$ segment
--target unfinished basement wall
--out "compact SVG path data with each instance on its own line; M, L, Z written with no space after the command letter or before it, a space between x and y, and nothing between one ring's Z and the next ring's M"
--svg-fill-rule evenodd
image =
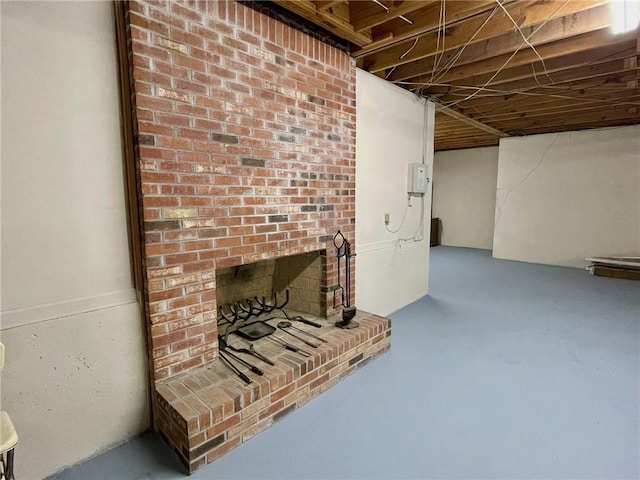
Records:
M494 241L494 256L498 258L572 267L585 267L585 256L640 256L640 125L615 128L502 139L500 143Z
M441 245L485 249L492 249L493 243L496 189L498 164L498 147L487 147L436 152L434 156L433 201L433 217L441 220Z
M2 31L2 273L1 338L6 347L6 364L1 373L2 409L9 411L21 439L16 452L16 478L41 478L135 436L148 428L147 369L143 326L131 278L126 223L113 5L107 2L1 2Z
M409 92L364 71L358 68L356 77L357 121L356 152L356 224L358 275L356 284L358 293L357 307L381 315L386 315L426 295L428 288L431 187L423 198L413 197L409 208L407 204L407 164L426 162L430 178L433 162L433 141L434 107ZM390 214L389 229L397 232L393 233L385 229L384 213Z

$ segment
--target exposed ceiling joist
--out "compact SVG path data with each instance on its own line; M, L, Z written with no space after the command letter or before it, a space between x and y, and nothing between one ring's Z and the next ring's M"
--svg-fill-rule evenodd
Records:
M569 90L573 90L602 85L608 87L616 86L621 89L626 88L625 82L636 77L638 67L631 69L625 68L624 59L612 61L555 73L552 82L546 77L542 75L536 78L529 78L506 83L498 86L501 91L527 94L533 91L544 92L550 95L561 95ZM439 96L438 100L446 104L459 101L463 97L479 90L475 87L471 89L467 87L452 87L454 90L446 95ZM492 89L486 92L493 96L497 96ZM427 88L423 93L427 96L430 92Z
M596 46L611 46L627 42L635 37L635 33L618 35L612 34L609 29L604 28L572 37L562 39L555 42L540 45L536 47L537 53L529 48L521 50L514 56L510 54L504 54L480 61L452 68L447 72L438 77L438 83L447 83L471 79L483 74L494 73L508 62L508 67L530 66L540 62L539 55L546 61L566 55L584 53L590 56ZM413 79L417 81L426 80L425 78L420 77Z
M521 29L524 35L534 47L563 40L578 35L596 31L611 26L611 14L609 8L604 5L581 13L572 15L568 18L564 17L549 21L542 26L532 26ZM452 63L456 66L464 65L490 59L500 55L505 55L509 57L516 51L524 50L528 48L519 31L511 32L468 45L462 52L458 51L446 52L439 62L443 66ZM435 54L428 58L424 58L409 64L397 67L389 79L394 81L411 79L417 76L428 75L433 71L436 60Z
M442 105L437 105L436 111L456 119L462 122L472 126L487 133L489 133L498 137L507 137L508 134L482 123L475 120L460 113L455 110Z
M313 1L309 0L272 0L278 5L303 17L324 28L330 32L355 44L360 46L369 44L372 40L371 35L366 32L356 32L352 25L348 21L338 17L328 12L328 9L319 9Z
M548 59L543 64L539 60L526 65L516 66L502 70L499 74L489 73L478 75L458 81L452 82L453 85L486 85L494 87L503 84L519 80L533 79L540 83L547 84L552 80L556 80L561 71L570 76L579 68L593 66L617 60L622 60L627 65L629 59L635 59L635 46L627 42L627 43L608 45L596 49L585 51L570 55Z
M355 31L369 30L373 27L380 25L394 18L406 15L410 13L423 8L428 4L433 4L440 5L440 1L405 1L403 2L393 2L385 9L379 5L374 3L366 12L364 8L355 11L352 15L352 21Z
M617 91L609 94L587 95L579 95L562 99L554 98L550 99L537 97L514 97L505 101L494 101L494 106L478 109L471 107L459 108L462 114L482 122L491 119L498 122L504 119L530 117L540 114L546 115L553 114L558 110L579 107L596 107L605 102L612 105L621 104L635 104L639 102L640 94L632 89L625 91Z
M315 4L317 9L320 11L325 11L335 6L340 4L344 4L344 0L315 0Z
M370 72L376 72L416 61L435 54L440 47L447 51L462 47L469 42L475 43L512 32L516 29L512 20L518 23L521 30L553 19L583 13L587 15L589 10L603 4L606 0L573 0L559 4L554 2L540 2L534 1L522 3L513 3L504 7L508 11L511 18L501 9L497 7L490 13L474 17L451 27L443 39L439 40L437 35L424 35L418 38L417 42L407 41L378 53L366 57L363 64Z
M408 16L414 24L409 24L401 20L395 20L393 26L376 27L372 29L373 44L362 46L351 53L356 59L388 48L398 43L425 33L437 30L440 23L440 17L441 3L437 2L424 7ZM457 0L448 4L447 11L447 17L449 22L455 23L471 17L488 9L493 9L496 0ZM422 2L414 2L419 4Z
M613 34L609 28L613 21L608 0L315 0L291 1L278 0L279 3L352 43L351 53L359 67L409 90L429 96L439 102L436 114L435 137L436 149L466 148L498 144L499 139L507 135L523 135L622 125L640 124L640 28L625 34Z

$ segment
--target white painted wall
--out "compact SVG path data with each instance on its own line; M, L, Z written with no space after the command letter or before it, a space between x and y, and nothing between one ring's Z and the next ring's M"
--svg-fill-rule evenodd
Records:
M492 249L493 243L495 207L498 164L498 147L487 147L436 152L434 158L433 201L433 217L441 220L441 245L486 249Z
M356 305L360 309L385 316L424 296L428 291L430 213L431 207L431 187L422 200L414 196L407 211L405 223L398 233L390 233L385 229L384 214L390 213L390 229L395 230L400 227L407 203L407 164L423 162L423 138L427 139L425 162L431 178L433 163L433 142L434 108L407 91L359 69L356 76L356 104L357 112L356 135ZM423 238L414 242L414 237Z
M142 322L132 286L127 241L119 117L117 64L112 3L106 2L1 2L2 127L1 338L6 347L6 364L2 374L2 409L9 412L21 437L16 456L16 478L40 478L123 441L148 428L146 353Z
M624 127L502 139L500 143L494 242L494 257L499 258L573 267L585 267L585 256L640 255L640 125Z

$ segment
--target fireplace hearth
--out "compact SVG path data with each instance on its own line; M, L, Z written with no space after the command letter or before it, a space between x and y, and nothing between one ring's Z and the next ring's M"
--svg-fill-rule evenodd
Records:
M262 377L243 369L252 382L247 385L220 361L158 383L155 390L157 408L156 419L161 434L172 447L190 472L218 458L303 405L390 348L390 320L360 311L355 315L360 327L349 330L339 329L325 318L306 314L306 318L321 324L321 329L299 323L295 326L327 340L315 349L286 338L281 332L275 335L292 344L297 345L310 353L309 358L287 350L265 337L251 342L255 349L273 361L273 366L246 356L264 371ZM247 342L230 334L228 343L246 347ZM295 316L301 312L290 311L290 315ZM278 320L267 323L277 325Z

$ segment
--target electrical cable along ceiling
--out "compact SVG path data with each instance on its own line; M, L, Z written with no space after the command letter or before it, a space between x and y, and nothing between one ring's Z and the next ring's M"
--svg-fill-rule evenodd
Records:
M407 0L277 0L271 2L350 43L350 52L360 68L436 102L436 150L497 145L500 137L546 133L640 123L640 34L638 26L640 15L640 0L445 0L429 1Z

